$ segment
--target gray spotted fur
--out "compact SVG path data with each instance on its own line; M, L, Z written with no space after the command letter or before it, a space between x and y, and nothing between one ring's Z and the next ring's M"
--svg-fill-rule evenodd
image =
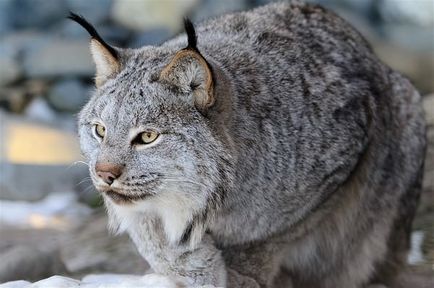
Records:
M363 38L345 21L320 7L298 3L265 5L252 11L226 15L197 25L198 48L213 69L215 104L204 114L194 107L191 91L177 89L158 80L158 75L176 53L187 45L186 35L182 35L158 47L147 46L137 50L118 49L122 70L99 88L79 115L79 128L82 150L89 161L91 177L97 182L94 169L96 161L112 162L125 165L126 170L117 183L129 195L145 195L142 200L119 205L104 196L113 229L128 232L142 255L146 258L157 273L183 277L191 286L208 284L227 287L275 287L282 283L300 288L354 288L377 284L395 287L394 277L405 261L411 224L419 195L425 147L425 131L419 95L408 80L379 61ZM130 129L138 126L155 128L163 134L158 145L139 151L132 148L128 136ZM107 129L106 140L100 144L92 135L90 123L96 119L102 121Z

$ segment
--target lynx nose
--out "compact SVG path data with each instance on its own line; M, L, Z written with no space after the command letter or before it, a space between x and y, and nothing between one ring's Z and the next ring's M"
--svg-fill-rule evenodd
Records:
M124 166L122 165L110 163L96 163L95 169L96 173L103 181L109 185L111 185L114 181L116 179L122 174Z

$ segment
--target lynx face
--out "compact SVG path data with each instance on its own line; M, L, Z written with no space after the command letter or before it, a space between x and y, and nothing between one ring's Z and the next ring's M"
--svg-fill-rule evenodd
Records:
M206 119L194 105L191 93L176 93L166 85L151 80L149 74L139 69L131 73L127 69L98 89L93 97L80 113L79 120L79 132L82 151L89 163L89 171L96 189L101 192L107 204L120 211L136 212L154 210L158 213L176 213L168 218L178 219L182 218L182 222L187 222L193 218L196 213L207 207L207 203L215 190L219 173L214 160L218 156L215 152L221 150L220 143L215 139ZM176 234L183 233L179 230ZM184 223L179 227L185 227Z
M85 155L89 160L91 176L96 188L118 204L130 204L162 193L166 190L189 190L193 192L197 190L202 190L206 180L201 178L208 173L206 167L196 166L207 157L195 149L198 140L206 135L199 135L207 129L200 114L186 103L171 102L169 92L158 84L137 80L142 85L135 85L132 75L128 75L129 79L116 79L112 81L114 89L103 89L97 93L84 109L80 116L80 134L82 148ZM124 80L130 82L129 89L120 89L116 82Z

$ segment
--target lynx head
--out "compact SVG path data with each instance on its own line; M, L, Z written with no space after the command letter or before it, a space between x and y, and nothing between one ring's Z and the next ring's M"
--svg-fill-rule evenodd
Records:
M90 48L96 67L96 91L79 115L79 132L81 148L89 163L90 175L97 190L101 192L109 212L111 226L123 231L146 213L152 213L161 219L168 239L172 243L187 242L193 245L199 241L211 216L221 203L224 195L222 184L230 182L232 160L228 150L229 144L224 128L218 127L212 117L220 117L215 110L216 98L216 78L209 62L202 56L197 47L195 30L190 21L184 21L189 43L186 48L180 50L178 44L155 47L147 46L137 50L116 48L107 44L90 24L81 17L71 13L70 18L83 26L91 35Z

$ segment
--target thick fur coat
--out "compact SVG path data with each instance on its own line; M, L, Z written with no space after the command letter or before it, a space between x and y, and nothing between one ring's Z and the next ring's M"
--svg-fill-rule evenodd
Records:
M79 128L82 151L89 161L90 173L106 204L112 230L128 232L139 251L157 273L171 277L176 285L234 287L356 288L379 284L395 288L395 276L404 263L409 243L409 234L420 191L425 145L425 131L419 94L408 80L379 61L363 38L344 20L320 7L298 3L272 4L250 11L226 15L194 26L187 21L188 41L185 33L157 47L149 46L134 50L114 48L105 43L85 20L75 15L73 19L83 25L92 35L91 48L97 68L97 88L95 94L79 114ZM157 137L150 144L140 140L144 131L153 131Z

